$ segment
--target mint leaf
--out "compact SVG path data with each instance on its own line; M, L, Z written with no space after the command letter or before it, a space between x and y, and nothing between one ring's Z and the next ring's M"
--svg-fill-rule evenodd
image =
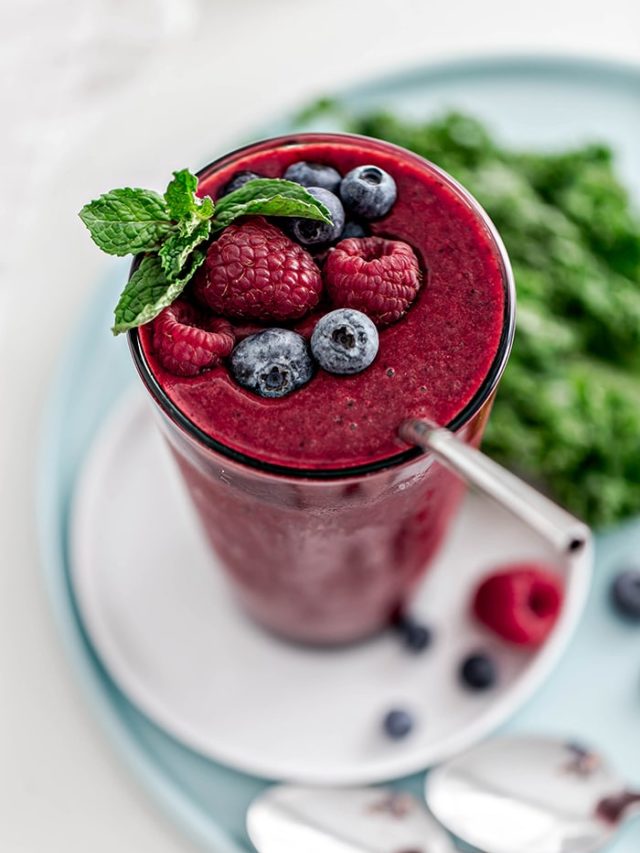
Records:
M125 188L114 190L85 205L80 212L79 216L88 229L94 242L104 251L110 254L121 256L156 249L173 227L164 199L153 191L141 189Z
M179 277L192 251L201 243L209 237L211 226L211 220L202 221L195 219L195 227L190 227L193 223L189 220L188 227L183 230L179 228L168 236L163 243L158 252L162 268L168 279L172 281Z
M195 218L197 222L211 217L214 208L212 200L206 196L200 203L195 195L198 182L197 177L187 169L173 172L174 177L167 187L164 197L170 216L176 220L180 220L191 217Z
M205 258L204 253L194 252L190 257L186 272L178 279L170 282L164 273L160 259L157 255L146 255L132 275L121 295L115 310L115 321L112 330L116 335L151 321L180 295L185 286Z
M326 207L309 193L307 189L296 183L280 179L260 179L251 180L245 185L220 199L216 204L212 224L214 232L223 229L240 216L253 215L306 218L331 223L331 217Z

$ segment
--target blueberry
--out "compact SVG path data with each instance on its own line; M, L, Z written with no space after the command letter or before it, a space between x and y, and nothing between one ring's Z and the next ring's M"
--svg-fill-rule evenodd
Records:
M223 188L220 193L219 197L225 196L234 191L239 189L252 180L263 177L255 173L247 170L237 172Z
M305 338L290 330L273 328L252 335L242 340L233 351L230 358L231 373L239 384L265 397L282 397L301 387L311 379L313 372L313 362Z
M619 573L615 578L611 587L611 593L613 602L617 610L626 617L634 621L640 621L640 570L636 569L629 569Z
M375 165L363 165L352 170L343 178L340 188L340 195L345 207L353 213L366 219L374 219L382 217L390 210L396 199L397 191L394 179L385 171Z
M497 679L497 671L494 661L488 655L481 653L477 653L469 656L463 661L460 670L460 677L465 685L474 690L484 690L489 688L494 685Z
M355 238L363 238L371 235L370 229L364 224L357 221L348 221L345 226L341 235L340 239Z
M331 224L315 220L302 218L293 220L291 228L294 238L304 245L310 245L327 243L337 239L342 232L345 220L344 210L340 199L329 191L320 187L308 187L308 192L325 205L329 212L332 221Z
M299 184L306 187L313 187L325 189L336 194L341 182L341 174L334 168L325 164L300 161L290 165L285 172L283 177L288 180Z
M388 712L384 718L383 723L384 730L389 737L395 740L400 740L407 736L412 730L414 726L414 722L412 716L407 710L395 709Z
M311 350L319 365L330 373L341 374L353 374L361 372L373 362L378 352L379 340L378 332L372 321L362 312L352 309L337 309L323 316L316 325L311 338Z
M396 621L395 626L402 639L403 643L407 649L417 653L424 651L431 644L433 637L431 629L415 620L411 617L407 615L402 615Z

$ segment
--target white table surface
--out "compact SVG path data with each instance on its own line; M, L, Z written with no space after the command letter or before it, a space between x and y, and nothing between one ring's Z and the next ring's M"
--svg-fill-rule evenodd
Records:
M0 568L0 850L12 853L110 853L114 850L163 853L193 850L128 775L95 723L62 653L39 574L34 525L33 486L40 415L55 358L80 311L84 293L66 283L65 272L78 258L97 278L110 262L91 246L74 214L83 202L109 187L132 183L157 186L173 167L198 161L207 143L218 149L273 113L356 79L425 61L480 54L559 53L640 61L640 6L636 0L541 0L527 4L504 0L453 0L439 4L422 0L135 0L6 0L0 12L0 110L11 119L0 135L0 227L3 231L0 291L0 536L3 558ZM185 128L177 157L175 138L150 120L144 105L159 97L167 101L167 120ZM119 144L101 148L101 125L117 121L124 109L129 117Z

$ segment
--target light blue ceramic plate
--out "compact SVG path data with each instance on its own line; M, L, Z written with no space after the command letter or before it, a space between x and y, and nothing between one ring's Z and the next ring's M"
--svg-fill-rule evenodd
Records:
M39 526L44 574L66 649L93 707L125 761L184 831L204 848L219 853L239 853L250 849L244 829L244 814L249 803L265 783L222 767L181 746L142 716L117 689L93 653L82 629L70 590L68 568L68 522L70 497L87 449L106 412L134 377L124 344L115 345L109 331L114 295L126 272L126 265L115 264L112 275L98 287L61 363L46 415L39 471ZM624 177L640 199L640 69L586 61L537 59L472 61L427 67L349 90L340 96L348 110L361 111L381 104L414 116L425 116L452 107L464 109L488 122L506 142L534 147L570 145L588 139L602 139L615 147ZM596 578L584 619L565 657L546 685L509 726L511 730L546 730L591 740L607 751L620 770L640 785L640 631L618 621L608 609L606 587L617 567L640 551L640 521L598 537ZM611 849L612 853L636 853L640 847L640 825L630 826ZM292 130L292 119L284 118L254 136L266 136ZM397 783L419 793L421 779L415 777Z

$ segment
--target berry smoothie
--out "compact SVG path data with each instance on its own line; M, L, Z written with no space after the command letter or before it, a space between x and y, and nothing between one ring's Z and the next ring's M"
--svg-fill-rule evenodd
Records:
M220 160L200 173L198 196L216 199L243 170L276 179L301 160L333 167L341 176L364 164L372 164L393 178L398 194L388 214L365 222L366 233L410 246L419 265L420 283L409 309L394 322L380 324L377 355L369 367L353 375L340 375L318 368L304 386L278 399L261 396L237 383L226 359L195 376L175 376L158 358L151 323L130 338L137 367L163 414L162 424L210 542L225 567L244 606L260 623L287 637L308 642L339 643L361 638L382 627L407 601L441 541L462 493L453 474L398 440L398 427L406 417L423 417L454 428L467 441L479 443L497 381L507 359L513 328L513 293L508 262L501 243L478 205L445 174L412 153L375 140L348 136L315 134L258 143ZM261 327L286 327L309 339L320 319L333 309L325 289L313 309L295 321L250 323L246 332L238 320L231 320L238 338ZM319 270L324 270L337 242L308 249ZM197 303L197 282L186 289L185 301ZM363 223L348 222L344 228L361 228ZM287 234L287 224L275 222Z

